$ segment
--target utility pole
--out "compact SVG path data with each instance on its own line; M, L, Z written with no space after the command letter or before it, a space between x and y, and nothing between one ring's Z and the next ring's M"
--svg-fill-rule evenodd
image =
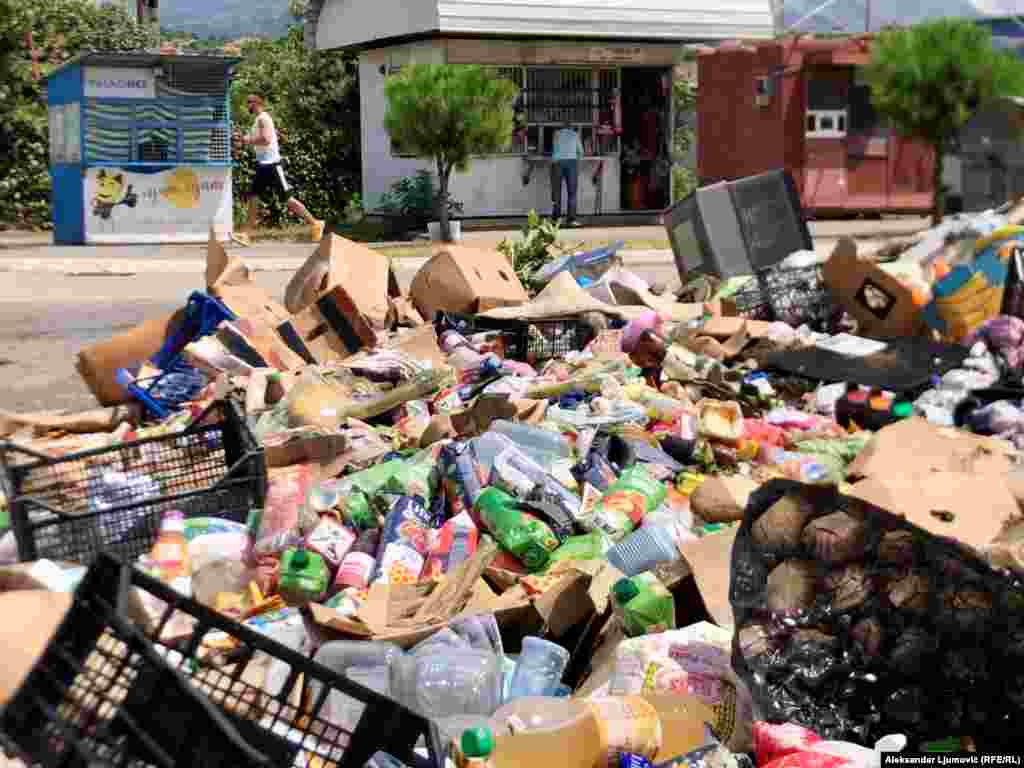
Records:
M872 0L865 0L865 8L866 12L865 25L865 33L871 33L871 20Z

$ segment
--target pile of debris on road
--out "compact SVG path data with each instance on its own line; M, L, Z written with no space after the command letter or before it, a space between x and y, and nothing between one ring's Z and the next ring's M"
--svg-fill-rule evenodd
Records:
M722 252L722 237L685 240L676 229L700 213L701 193L666 218L683 281L668 299L624 268L613 247L563 260L538 273L541 289L531 297L502 254L441 245L403 293L384 255L329 233L278 301L254 283L242 250L227 250L211 235L205 284L180 310L81 351L78 368L102 407L89 413L0 417L4 534L0 547L0 601L19 635L0 699L4 748L27 762L134 760L149 764L320 766L471 765L517 766L553 758L571 768L604 766L877 764L877 751L1011 751L1024 714L1024 599L1019 452L1024 445L1024 206L956 217L867 259L846 239L824 260L813 255L798 208L778 209L797 223L773 247L738 215L740 252Z

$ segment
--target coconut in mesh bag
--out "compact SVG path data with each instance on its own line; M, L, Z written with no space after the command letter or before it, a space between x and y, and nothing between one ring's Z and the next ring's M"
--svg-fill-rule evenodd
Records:
M907 733L912 745L952 736L972 737L981 751L1012 749L1018 740L1015 732L1024 722L1024 588L1018 576L992 568L973 551L953 540L937 537L878 507L838 493L836 489L780 480L767 483L751 496L733 551L730 597L736 621L732 653L733 670L747 683L764 719L802 724L826 738L869 744L889 733Z

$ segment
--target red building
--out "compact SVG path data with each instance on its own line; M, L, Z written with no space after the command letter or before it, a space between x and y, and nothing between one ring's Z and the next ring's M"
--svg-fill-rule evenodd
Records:
M698 61L698 174L703 184L750 175L781 167L788 168L799 186L805 211L818 214L864 212L923 212L931 210L933 151L922 142L900 137L881 123L871 104L869 90L859 71L870 59L870 37L827 39L801 37L751 44L730 43L700 54Z

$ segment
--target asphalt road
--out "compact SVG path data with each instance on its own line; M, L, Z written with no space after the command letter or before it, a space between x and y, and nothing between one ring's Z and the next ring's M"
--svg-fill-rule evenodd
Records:
M0 272L0 410L27 412L64 409L79 410L95 407L95 400L75 370L75 359L79 350L132 327L145 320L180 309L192 291L204 288L201 268L193 272L144 273L127 276L74 276L44 272ZM631 265L632 269L650 282L667 282L677 275L673 264L666 259L660 263ZM256 282L281 299L291 271L264 271L255 273ZM404 259L396 261L399 283L407 287L421 260Z
M38 235L22 238L5 235L0 244L0 410L19 412L87 409L96 403L75 369L77 351L150 319L180 308L193 290L203 289L204 246L135 246L59 248L41 243ZM291 274L312 251L307 244L261 244L245 252L257 281L279 299ZM863 239L880 230L914 231L924 223L916 218L878 222L812 222L816 250L828 252L838 237L846 233ZM651 283L669 283L678 277L670 251L625 251L625 266ZM403 257L394 261L400 282L406 287L424 259ZM596 229L591 235L608 234ZM871 242L862 241L867 251Z

